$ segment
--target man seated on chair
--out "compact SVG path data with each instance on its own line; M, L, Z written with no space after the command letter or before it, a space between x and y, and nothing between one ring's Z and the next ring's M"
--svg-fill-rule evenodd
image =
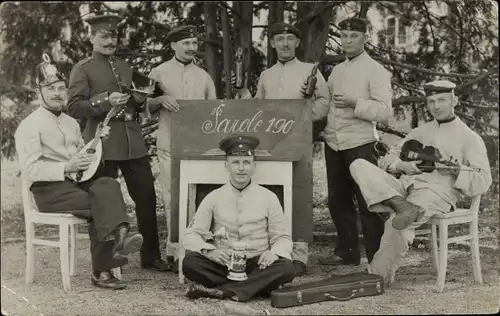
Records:
M88 219L92 265L91 281L95 286L110 289L120 289L125 287L124 283L114 276L111 270L127 264L126 254L139 251L143 238L139 233L128 238L129 224L125 206L119 183L114 179L104 177L83 182L75 183L66 178L68 173L88 169L91 159L89 154L79 154L79 150L84 146L78 122L63 112L67 89L64 77L48 59L36 67L36 90L41 106L21 122L15 134L15 141L22 175L28 183L28 187L33 194L39 212L68 213ZM109 128L103 127L100 137L109 136Z
M183 246L188 251L183 261L183 272L188 279L195 282L189 285L186 296L192 298L204 297L227 298L240 302L247 301L257 295L268 296L271 291L288 282L292 281L295 275L294 268L291 258L293 244L281 205L275 194L251 180L256 167L254 151L260 142L257 138L246 136L231 136L222 140L218 146L226 153L225 167L229 174L229 180L224 186L211 192L204 198L184 236ZM237 241L246 244L246 272L249 278L235 283L227 279L231 252L226 244L233 244ZM216 237L213 243L209 241L214 238L213 232L217 232L225 229L228 243Z
M380 168L366 161L359 159L351 163L350 170L352 176L359 186L371 211L376 212L393 211L385 225L385 229L380 246L368 268L369 272L383 276L388 284L393 282L396 270L402 265L404 256L415 236L415 229L428 221L433 216L453 211L458 200L464 195L469 197L485 193L488 189L492 181L486 149L482 139L455 115L454 108L459 100L454 93L455 83L443 80L428 83L424 85L427 107L434 120L424 124L411 131L404 140L379 161ZM421 161L404 161L400 159L402 146L409 140L416 140L425 146L434 146L442 157L440 161L435 163L435 169L425 170ZM452 161L458 168L450 168L443 162ZM401 175L398 179L390 174ZM419 158L430 158L424 155ZM428 152L429 147L424 152Z

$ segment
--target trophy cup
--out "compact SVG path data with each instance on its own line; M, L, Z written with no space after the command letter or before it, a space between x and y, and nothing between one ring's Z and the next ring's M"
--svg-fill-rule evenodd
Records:
M227 278L234 281L243 281L247 279L246 268L246 244L240 241L236 241L232 243L232 247L230 257L230 262L228 267L229 271Z

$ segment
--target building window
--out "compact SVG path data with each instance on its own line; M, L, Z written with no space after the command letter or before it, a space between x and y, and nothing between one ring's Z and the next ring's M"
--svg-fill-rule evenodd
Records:
M396 47L406 46L411 43L409 39L410 35L410 30L411 30L410 26L401 19L393 16L388 16L385 21L386 37L386 45Z

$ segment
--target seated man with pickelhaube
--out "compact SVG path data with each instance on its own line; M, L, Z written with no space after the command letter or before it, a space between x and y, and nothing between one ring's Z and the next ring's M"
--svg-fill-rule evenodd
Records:
M271 291L294 279L295 272L291 257L293 244L280 202L274 193L251 180L256 167L254 150L259 145L259 139L248 136L231 136L222 140L218 146L226 153L225 167L229 174L229 181L223 186L211 192L204 198L184 236L183 245L188 252L183 261L183 272L188 279L195 282L189 285L186 296L191 298L210 297L224 299L226 298L241 302L246 301L257 295L268 296ZM246 280L234 282L228 280L228 267L231 261L231 245L244 243L246 255L246 267L245 271L248 276ZM222 229L228 238L217 238L217 234ZM209 241L215 237L214 242Z
M411 131L404 140L379 161L380 168L362 159L354 160L350 165L350 171L353 178L359 186L371 212L383 212L389 209L392 213L386 223L380 246L368 268L369 272L383 276L388 284L394 281L396 271L403 263L404 256L408 249L408 244L412 243L415 236L415 229L428 221L432 216L453 211L458 200L464 195L470 197L486 192L492 182L489 163L485 145L481 137L456 116L454 110L458 100L454 92L455 84L445 80L429 82L423 86L426 96L427 107L434 120L424 124ZM390 174L400 175L399 179Z
M49 55L44 55L44 61L36 67L36 91L41 106L21 122L15 133L15 142L22 175L34 197L35 203L39 212L56 213L69 213L89 220L90 247L92 262L91 281L95 286L108 289L121 289L127 286L113 274L112 270L128 263L126 254L138 252L144 238L139 234L128 236L130 226L119 183L115 179L107 177L93 178L87 181L76 183L68 178L69 174L89 169L92 159L91 154L79 152L84 146L78 122L63 112L65 105L67 89L64 77L50 61ZM109 127L102 126L97 135L106 138L109 134Z

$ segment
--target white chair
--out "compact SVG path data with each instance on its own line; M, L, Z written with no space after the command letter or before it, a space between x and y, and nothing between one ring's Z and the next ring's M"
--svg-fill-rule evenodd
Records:
M76 274L76 225L88 223L86 220L76 217L71 214L51 213L46 213L38 212L31 193L23 176L21 176L22 188L22 196L25 219L26 235L26 283L32 283L34 278L34 268L35 262L34 245L41 245L59 248L63 288L66 291L71 289L70 277ZM59 240L55 241L35 237L35 224L42 224L59 225ZM121 270L117 267L114 271L116 277L121 279ZM71 251L68 250L71 243Z
M479 283L483 283L480 260L478 228L478 214L481 195L477 195L472 198L472 202L469 209L456 209L455 211L440 215L433 216L428 222L431 226L431 234L432 256L434 265L437 271L437 282L436 284L438 292L442 292L444 289L447 267L448 251L448 244L470 240L470 246L472 261L473 272L475 281ZM469 223L469 234L450 238L448 236L448 227L451 225ZM439 226L439 236L438 238L437 229Z
M194 202L196 195L196 184L225 184L228 180L228 175L224 165L224 161L218 160L181 160L180 167L179 217L179 247L178 252L179 272L179 283L184 285L184 276L182 272L182 265L185 254L185 250L182 246L182 242L188 220L192 219L196 211ZM283 185L284 213L290 233L292 230L292 161L258 161L252 180L261 185Z

